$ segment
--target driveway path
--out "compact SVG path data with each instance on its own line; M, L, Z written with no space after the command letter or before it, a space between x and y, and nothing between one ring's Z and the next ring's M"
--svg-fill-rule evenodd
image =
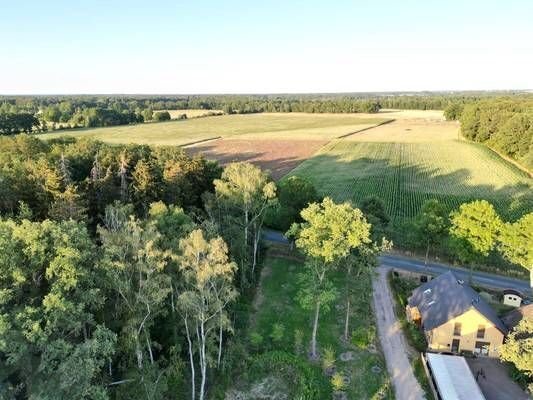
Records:
M418 400L425 399L425 394L414 375L413 371L408 358L408 351L407 347L400 323L396 317L394 310L394 305L387 279L388 267L380 266L377 270L378 274L373 279L373 299L376 316L379 337L386 361L388 371L394 387L396 400Z

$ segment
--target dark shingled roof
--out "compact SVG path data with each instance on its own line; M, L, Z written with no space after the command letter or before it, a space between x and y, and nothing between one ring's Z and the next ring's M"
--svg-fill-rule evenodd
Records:
M422 285L413 291L412 295L409 299L409 306L413 307L416 306L421 314L422 325L425 330L431 330L464 313L473 307L496 326L502 333L507 334L507 329L490 305L483 300L476 291L475 291L468 285L459 280L451 270Z
M513 329L522 319L528 317L533 319L533 304L529 304L515 309L511 311L501 318L502 320L509 330Z

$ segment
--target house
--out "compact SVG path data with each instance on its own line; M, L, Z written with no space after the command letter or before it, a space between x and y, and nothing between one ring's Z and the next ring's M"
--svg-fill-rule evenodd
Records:
M527 317L533 319L533 304L524 305L511 311L501 318L504 324L510 332L516 325L518 325L521 320Z
M513 289L507 289L503 291L503 304L515 307L520 307L521 304L523 299L523 295L519 292Z
M413 291L406 307L407 316L409 320L418 324L423 330L428 343L428 349L433 351L459 353L465 351L492 357L498 357L498 350L502 343L507 332L507 328L488 303L480 297L478 293L463 281L459 279L450 271L420 286Z

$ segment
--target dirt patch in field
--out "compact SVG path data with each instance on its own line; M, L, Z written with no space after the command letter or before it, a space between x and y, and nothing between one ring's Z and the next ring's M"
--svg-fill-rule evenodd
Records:
M252 140L236 139L222 139L203 143L188 147L184 150L190 155L201 154L208 159L217 160L223 165L231 162L240 161L248 161L262 168L270 171L273 178L277 180L285 175L303 161L311 156L320 148L325 145L328 141L324 140L312 140L308 141L300 140L264 140L256 139Z

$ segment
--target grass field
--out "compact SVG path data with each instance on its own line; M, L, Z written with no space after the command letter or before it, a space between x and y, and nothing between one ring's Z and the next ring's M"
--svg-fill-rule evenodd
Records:
M38 135L42 139L50 139L63 136L84 137L90 137L110 143L132 143L156 145L183 145L193 142L219 137L226 138L244 135L249 139L256 138L276 140L282 138L307 140L311 139L329 140L341 135L359 130L365 127L382 122L385 118L363 116L356 114L316 114L294 113L263 113L263 114L229 115L156 123L150 123L124 126L70 130Z
M263 338L261 344L249 344L251 351L260 352L277 350L293 354L308 362L307 353L310 338L312 313L301 308L296 299L299 288L297 276L304 264L299 261L272 256L266 259L261 284L256 297L255 309L249 329L249 336L258 335ZM392 399L392 392L383 357L377 346L374 315L371 308L371 290L363 291L359 299L353 301L354 307L351 320L352 330L360 329L368 335L368 345L359 346L341 341L343 327L344 305L343 298L339 296L334 307L328 312L324 311L321 316L318 334L318 339L321 355L326 348L331 348L335 355L335 370L347 377L346 392L349 399ZM234 396L225 398L252 398L247 396L255 382L240 382L235 385ZM343 273L339 270L333 280L341 294L343 289ZM272 339L273 328L276 323L282 327L283 335L277 340ZM350 351L351 359L347 361L342 361L340 355ZM279 391L284 391L292 382L280 383ZM320 371L320 364L309 364ZM256 398L283 398L281 397L252 397ZM370 288L370 282L367 276L367 283Z
M153 112L156 113L154 112L166 111L170 113L171 119L176 119L181 115L185 114L188 118L196 118L206 116L210 114L211 113L222 113L222 111L220 110L216 110L194 109L177 109L175 110L157 110Z
M482 145L457 140L458 125L437 120L430 121L418 118L413 120L403 119L339 140L335 140L323 148L315 155L298 166L289 174L307 177L313 182L321 194L330 196L338 201L350 200L356 203L368 196L375 195L384 200L387 210L396 222L415 216L424 201L431 198L436 198L443 202L451 209L466 201L482 198L491 201L506 218L513 219L533 209L533 198L532 181L529 176Z

